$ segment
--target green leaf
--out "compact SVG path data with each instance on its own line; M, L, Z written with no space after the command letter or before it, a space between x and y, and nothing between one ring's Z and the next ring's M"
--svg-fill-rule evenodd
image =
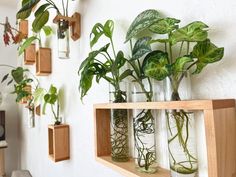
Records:
M207 64L216 62L222 59L224 55L224 49L223 47L219 48L212 43L211 43L209 39L206 40L202 42L199 42L195 45L191 54L191 56L198 59L196 65L197 63L197 68L194 72L194 74L197 74L201 72L201 71Z
M156 40L152 40L148 43L150 44L159 42L160 43L167 43L172 41L169 39L154 39Z
M208 26L202 22L198 21L196 21L189 24L184 27L178 29L171 34L172 45L177 44L175 43L185 41L192 42L198 42L206 40L208 35L206 29Z
M111 20L107 20L103 28L103 29L105 36L111 39L113 35L114 26L114 22Z
M52 34L53 32L52 28L49 26L44 26L43 29L46 36L48 36Z
M39 32L48 21L49 17L49 11L47 10L45 11L39 15L35 18L32 24L33 30L35 32Z
M120 75L119 80L121 81L132 74L133 71L129 69L126 70Z
M31 13L32 9L40 0L28 0L30 1L26 1L22 2L23 6L22 7L17 13L16 15L17 19L24 19L28 17Z
M24 76L24 71L22 67L17 67L17 68L12 70L11 73L12 76L15 82L18 84L23 80Z
M38 106L43 99L45 94L45 90L42 88L38 88L34 91L33 96L33 101L35 106Z
M8 78L9 74L9 73L5 75L4 76L2 79L1 83L2 83Z
M92 81L94 76L93 75L93 71L92 71L88 69L84 69L81 74L79 89L79 90L81 93L80 99L82 100L83 98L87 93L91 87L92 85Z
M117 54L115 61L112 63L112 69L113 73L118 73L120 68L123 66L124 66L124 65L126 61L125 56L124 58L124 53L121 51L120 50Z
M151 37L144 37L139 39L138 39L135 44L132 52L132 59L130 60L135 60L140 58L146 54L146 53L151 52L151 47L149 41L150 43Z
M158 50L150 53L145 57L142 68L143 68L144 74L149 77L153 78L157 80L162 80L166 78L170 73L168 63L168 54L164 52Z
M55 86L51 85L49 91L50 94L56 94L57 92L57 88Z
M37 37L33 36L28 38L24 41L24 43L19 47L19 51L18 52L20 56L25 50L25 49L31 45L33 41L37 39Z
M174 72L174 74L175 74L185 71L186 68L185 67L186 64L190 62L193 62L193 59L189 56L182 56L184 57L180 57L176 59L176 60L173 64L171 68L172 68L172 72Z
M6 84L9 85L13 82L13 79L12 79Z
M41 5L34 14L35 16L36 17L42 14L45 10L50 4L48 3Z
M161 34L167 34L171 32L176 29L178 29L178 23L180 23L180 20L173 18L168 18L170 17L162 19L161 19L150 26L149 29L151 31L154 33Z
M151 10L147 10L139 14L132 23L128 30L128 31L126 35L126 40L125 42L129 41L132 38L137 35L141 32L148 28L148 27L160 19L159 12L153 9L149 9Z
M90 46L91 48L96 44L100 37L104 34L103 25L100 23L96 23L98 24L95 24L93 28L91 33L90 34Z

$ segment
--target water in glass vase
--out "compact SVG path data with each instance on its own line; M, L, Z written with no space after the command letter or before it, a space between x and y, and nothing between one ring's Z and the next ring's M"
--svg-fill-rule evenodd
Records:
M68 59L69 57L70 52L69 39L69 22L64 20L59 20L58 23L58 28L57 32L58 40L58 57L61 59Z
M111 112L111 156L113 161L120 162L125 162L129 161L129 149L128 130L128 111L125 109L112 109ZM127 97L126 93L127 92L122 89L114 90L114 88L110 86L109 96L110 94L110 102L117 103L122 103L127 102Z

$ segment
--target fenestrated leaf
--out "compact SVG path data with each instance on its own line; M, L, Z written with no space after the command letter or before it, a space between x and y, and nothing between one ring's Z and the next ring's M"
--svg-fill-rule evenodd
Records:
M144 74L149 77L153 78L157 80L162 80L166 78L170 73L168 63L168 54L164 52L158 50L150 53L145 57L142 68L143 68Z
M43 13L45 10L50 4L48 3L41 5L34 14L35 16L36 17Z
M28 38L24 41L24 43L19 47L19 51L18 52L20 56L24 51L25 49L31 45L33 41L37 39L37 37L33 36Z
M180 23L180 20L173 18L168 18L170 17L162 19L161 19L150 26L149 29L151 31L158 34L167 34L171 32L176 29L178 29L178 23Z
M189 24L184 27L178 29L172 33L171 38L170 36L173 45L177 43L178 42L183 41L194 42L198 42L206 40L208 35L206 29L208 26L202 22L198 21L196 21Z
M222 59L224 54L224 49L223 47L219 48L212 43L211 43L209 39L206 40L202 42L199 42L195 45L191 54L191 56L198 59L196 65L197 63L197 68L194 72L194 74L197 74L201 72L201 71L206 65L207 64L216 62Z
M133 71L129 69L126 70L120 75L119 80L121 81L132 74Z
M151 37L145 37L138 39L136 42L132 51L132 56L131 60L135 60L140 58L146 54L146 53L151 52L151 47L149 42L151 39Z
M15 82L18 84L23 80L24 76L24 71L22 67L17 67L17 68L12 70L11 73L12 76Z
M28 0L30 1L25 1L21 4L23 4L22 8L18 11L16 15L17 19L23 19L28 18L25 16L27 11L28 14L30 12L31 13L32 8L41 0Z
M98 24L95 24L93 28L91 33L90 34L90 46L91 48L96 44L100 37L104 34L103 25L100 23L96 23Z
M47 10L45 11L39 15L35 18L32 24L33 30L35 32L39 32L42 28L48 21L49 17L49 11Z
M159 20L160 19L159 12L153 9L149 9L139 14L132 23L128 30L127 34L126 35L126 40L125 42L129 41L132 38L141 32L146 29L155 22Z
M113 34L114 26L114 22L111 20L107 20L103 28L103 29L105 36L109 37L107 38L112 38Z
M4 76L2 79L1 83L2 83L8 78L9 74L9 73L5 75Z
M180 57L176 59L176 60L173 64L171 68L172 68L172 72L175 74L179 73L180 72L185 71L186 69L185 67L187 63L191 62L194 60L189 56L182 56L184 57Z

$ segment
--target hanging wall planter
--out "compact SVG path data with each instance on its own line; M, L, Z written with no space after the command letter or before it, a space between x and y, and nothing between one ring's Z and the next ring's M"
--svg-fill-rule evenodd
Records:
M20 20L19 25L19 30L23 35L24 33L26 39L28 36L28 20Z
M62 59L68 59L69 57L70 50L69 39L70 34L69 33L69 29L71 29L71 37L74 41L80 38L80 14L78 13L73 13L75 14L71 17L63 16L62 15L58 15L54 18L53 22L57 24L58 26L57 32L58 42L58 57Z
M69 159L70 158L69 133L69 125L63 124L59 125L49 125L48 128L48 137L49 153L49 157L55 162L56 162Z
M33 65L35 63L36 59L36 48L35 44L32 44L26 48L24 52L24 64L27 65Z
M51 55L51 49L49 48L43 48L41 46L37 52L36 63L36 75L39 76L46 76L50 74L51 74L52 67L51 64L52 66Z

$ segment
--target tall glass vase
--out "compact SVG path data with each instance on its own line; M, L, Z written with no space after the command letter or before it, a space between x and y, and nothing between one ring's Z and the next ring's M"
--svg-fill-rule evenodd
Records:
M58 36L58 57L61 59L68 59L69 57L70 52L69 37L69 21L63 20L62 19L58 21L57 38Z
M166 110L167 123L168 135L169 155L171 174L172 177L197 177L198 166L197 157L197 151L195 133L195 126L194 113L187 110L178 109L180 110ZM175 101L186 100L191 99L191 86L190 75L186 72L182 73L178 73L180 74L176 77L171 76L165 80L165 97L167 101ZM180 82L179 78L183 78Z
M28 127L30 128L34 128L35 126L35 114L33 106L32 108L28 108Z
M154 113L152 110L140 109L134 109L132 114L133 120L134 143L134 155L136 166L136 167L140 172L149 173L154 173L157 171L156 154L155 130L155 122ZM153 93L150 92L149 89L146 91L142 90L139 84L135 83L134 82L132 89L132 101L135 102L145 102L152 101L152 97Z
M128 129L128 110L124 109L112 109L111 112L111 156L113 161L120 162L125 162L129 160L129 150ZM127 102L127 89L126 84L122 84L119 89L115 89L113 86L110 86L109 94L110 98L110 102L117 103L123 103Z

